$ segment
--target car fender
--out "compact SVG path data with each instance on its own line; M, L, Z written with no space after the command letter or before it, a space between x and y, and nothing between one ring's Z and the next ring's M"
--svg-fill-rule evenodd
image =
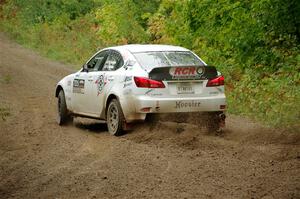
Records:
M68 110L72 110L72 105L71 101L72 93L72 82L73 74L72 74L65 77L58 82L56 86L55 93L55 97L58 97L59 91L62 89L64 91L66 103L67 104L67 108Z
M126 111L127 113L127 109L125 108L127 104L125 100L123 98L121 94L120 96L120 93L114 90L111 90L105 97L105 98L102 111L101 116L103 118L107 117L106 116L106 111L109 104L109 100L110 102L111 98L115 98L119 101L124 114L124 116Z
M145 119L146 114L140 114L136 113L135 107L134 104L134 99L132 99L132 96L130 92L127 93L126 90L123 89L123 87L115 87L114 89L110 91L108 95L106 97L103 111L102 111L101 115L104 119L106 116L106 110L108 106L108 102L111 98L113 96L118 100L120 104L125 118L127 122L133 122L131 121L141 120Z

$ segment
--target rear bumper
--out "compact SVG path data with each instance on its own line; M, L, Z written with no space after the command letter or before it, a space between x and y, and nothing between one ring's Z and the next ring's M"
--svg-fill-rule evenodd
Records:
M179 98L159 98L148 96L142 95L144 96L136 96L134 97L136 113L161 113L184 112L202 112L221 111L225 110L226 103L226 99L225 95L221 95L209 97Z

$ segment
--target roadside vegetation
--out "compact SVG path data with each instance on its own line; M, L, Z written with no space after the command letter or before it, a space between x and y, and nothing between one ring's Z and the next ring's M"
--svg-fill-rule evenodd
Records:
M10 74L7 74L2 77L2 82L5 84L9 84L12 80L12 78Z
M0 117L2 121L6 121L6 118L11 115L10 114L10 113L8 108L0 107Z
M0 122L2 121L6 121L7 117L11 115L10 112L9 108L7 106L6 107L2 101L1 103L1 95L0 98ZM9 74L0 74L0 86L6 86L6 85L11 83L12 79L11 75Z
M141 0L124 0L120 1L98 0L58 0L54 1L46 0L3 0L1 5L0 12L0 29L25 46L36 50L47 57L76 65L78 67L99 48L114 45L136 43L155 43L179 45L193 50L209 64L214 65L225 75L226 85L226 91L228 98L228 112L236 114L245 115L270 125L281 126L292 126L300 123L300 2L296 0L250 0L246 1L216 0L155 0L151 1Z

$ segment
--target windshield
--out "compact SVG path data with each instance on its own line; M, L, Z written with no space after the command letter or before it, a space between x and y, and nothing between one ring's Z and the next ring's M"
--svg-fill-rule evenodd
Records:
M144 52L134 53L134 56L144 69L148 70L147 71L157 67L174 66L204 66L204 63L199 59L192 53L188 51L164 51L160 52Z

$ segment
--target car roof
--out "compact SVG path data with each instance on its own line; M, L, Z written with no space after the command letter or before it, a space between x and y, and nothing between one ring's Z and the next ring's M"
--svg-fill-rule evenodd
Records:
M131 44L127 45L115 46L106 49L112 49L120 51L128 50L129 51L132 53L145 52L163 51L190 51L187 49L182 47L169 45L150 44L149 44Z

